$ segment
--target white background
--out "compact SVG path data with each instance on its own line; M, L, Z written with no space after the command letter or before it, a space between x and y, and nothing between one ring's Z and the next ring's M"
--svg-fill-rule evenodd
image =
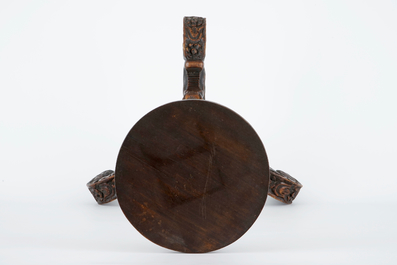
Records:
M397 257L396 198L397 118L397 2L392 1L14 1L0 0L0 9L0 264L338 264L395 264ZM149 111L163 104L182 98L182 29L183 17L193 15L207 17L206 98L231 108L242 116L256 129L266 148L271 166L286 171L299 180L304 186L293 205L283 205L269 198L261 215L252 228L234 244L213 253L194 255L178 253L161 248L142 237L128 222L115 201L106 206L98 206L84 184L105 169L114 169L119 148L126 134L136 121Z

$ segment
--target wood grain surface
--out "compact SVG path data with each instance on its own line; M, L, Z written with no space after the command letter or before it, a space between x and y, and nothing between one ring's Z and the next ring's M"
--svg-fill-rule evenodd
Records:
M249 124L236 113L220 105L205 100L183 100L164 105L150 112L135 124L124 140L116 163L116 190L120 205L127 218L140 233L153 242L163 247L182 252L206 252L216 250L230 244L242 236L251 226L260 214L267 197L269 181L269 168L267 156L261 140Z

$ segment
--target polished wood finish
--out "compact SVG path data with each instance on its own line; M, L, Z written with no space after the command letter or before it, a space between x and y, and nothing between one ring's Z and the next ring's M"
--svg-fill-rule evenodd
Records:
M259 215L266 200L269 182L269 168L266 153L261 140L249 124L234 112L218 104L201 100L183 100L164 105L152 111L142 118L130 131L121 147L116 166L116 189L120 205L127 218L140 233L153 242L164 247L183 252L207 252L221 248L235 241L247 231Z
M183 53L185 61L184 74L183 99L205 99L205 72L204 65L206 42L206 19L199 17L184 17L183 24Z
M185 61L184 70L183 100L164 105L152 111L139 120L127 135L120 149L116 165L116 173L108 171L102 173L87 184L99 204L106 203L110 193L113 200L117 195L123 212L132 225L143 235L156 244L177 251L193 253L207 252L219 249L232 243L244 234L258 217L264 205L268 192L272 197L285 203L291 203L302 186L298 181L282 171L275 171L269 168L266 152L259 137L249 124L236 113L225 107L205 100L205 72L204 67L206 32L206 19L198 17L185 17L183 51ZM271 180L269 187L269 175Z

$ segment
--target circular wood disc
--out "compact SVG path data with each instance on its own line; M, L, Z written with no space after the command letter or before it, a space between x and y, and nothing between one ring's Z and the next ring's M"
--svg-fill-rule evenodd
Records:
M269 168L267 156L261 140L249 124L236 113L220 105L205 100L183 100L164 105L152 111L138 121L128 134L121 147L116 166L116 191L121 208L128 220L145 237L155 243L166 248L183 252L206 252L216 250L230 244L242 236L252 225L260 213L266 200L269 180Z

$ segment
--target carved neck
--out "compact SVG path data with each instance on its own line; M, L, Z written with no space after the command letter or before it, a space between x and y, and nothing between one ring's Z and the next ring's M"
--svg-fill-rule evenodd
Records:
M185 59L184 74L183 99L205 99L205 77L204 60L205 56L206 34L206 19L199 17L184 17L183 51L184 59Z

